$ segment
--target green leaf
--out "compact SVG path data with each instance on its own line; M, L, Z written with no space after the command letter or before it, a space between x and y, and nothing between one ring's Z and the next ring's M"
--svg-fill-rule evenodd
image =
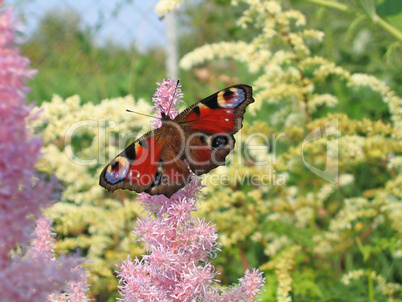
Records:
M402 43L398 42L395 42L391 44L387 47L387 50L384 56L385 56L386 62L391 62L392 57L393 57L398 49L398 48L402 47Z
M358 4L370 19L374 22L376 22L376 11L375 0L358 0L356 1Z
M389 22L389 23L400 31L402 31L402 1L388 0L377 0L376 3L377 3L376 8L377 14L382 17Z

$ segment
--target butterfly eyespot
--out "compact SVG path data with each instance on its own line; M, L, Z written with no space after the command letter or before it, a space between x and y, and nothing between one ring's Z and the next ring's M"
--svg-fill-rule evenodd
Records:
M120 157L115 158L114 162L109 165L106 171L105 178L109 183L114 184L122 180L126 177L129 167L129 163L127 159L123 157L119 156Z
M217 136L213 138L212 143L211 145L213 150L218 150L223 148L228 144L229 140L227 136Z
M229 89L227 89L226 91L225 89L223 96L225 100L228 99L230 99L233 94L234 94L234 91L233 91Z
M114 170L118 169L119 165L120 165L119 161L115 161L114 163L110 165L110 170Z
M241 89L237 88L231 88L229 89L223 90L219 92L217 97L217 101L220 107L225 108L235 108L246 100L246 96L245 92Z

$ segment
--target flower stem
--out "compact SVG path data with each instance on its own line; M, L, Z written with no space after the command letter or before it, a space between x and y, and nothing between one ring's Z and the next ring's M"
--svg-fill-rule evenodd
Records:
M367 269L368 277L368 291L369 301L371 302L375 302L374 295L373 284L373 280L371 270L370 268Z
M247 259L245 250L244 249L242 246L239 246L239 250L242 264L244 268L250 270L250 266Z
M375 17L376 23L391 34L392 35L402 42L402 32L398 30L398 29L394 27L380 16L376 14Z

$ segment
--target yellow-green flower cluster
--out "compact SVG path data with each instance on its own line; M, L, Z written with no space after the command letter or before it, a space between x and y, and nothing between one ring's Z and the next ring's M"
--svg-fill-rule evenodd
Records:
M293 246L288 249L284 251L274 259L262 266L261 269L274 269L276 274L277 278L278 285L276 295L276 301L281 302L291 302L292 300L290 293L292 289L292 278L290 272L294 269L295 261L295 255L301 250L301 246Z
M189 69L194 65L203 63L209 60L216 59L221 59L232 58L234 54L236 59L241 60L247 60L243 57L253 54L253 50L252 46L244 42L222 42L220 43L212 44L203 46L184 56L180 62L180 66L185 69ZM263 59L263 57L258 59Z
M376 282L377 286L384 296L388 296L390 299L390 301L398 301L393 299L394 296L398 296L402 290L402 286L397 283L390 283L386 282L386 278L379 274L374 271L366 271L359 269L361 270L354 270L342 276L342 282L348 286L355 280L359 280L363 278L369 278Z
M377 79L373 76L365 74L355 74L350 77L349 85L358 87L359 86L367 86L371 89L379 93L384 101L388 104L389 110L396 129L395 138L400 140L402 137L402 99L395 94L395 92L391 91L387 85L383 82Z
M324 34L318 30L306 28L306 17L298 11L284 9L280 1L238 0L231 4L245 3L247 7L237 23L245 29L252 27L254 35L250 43L242 41L216 43L202 46L185 55L180 62L181 68L188 69L212 60L232 59L245 65L257 77L253 83L255 102L250 108L251 112L259 114L265 104L278 109L265 115L265 120L245 125L229 160L231 166L210 172L209 177L229 175L228 185L223 188L207 181L209 197L202 205L202 216L207 215L216 221L221 241L225 247L254 245L263 247L264 254L270 257L284 254L291 246L302 244L303 250L316 262L316 266L325 267L340 255L353 253L354 257L364 257L363 250L372 248L376 253L381 253L373 245L375 240L383 240L384 234L398 238L402 235L402 159L402 101L384 82L366 74L353 74L344 68L325 58L315 55L309 45L323 41ZM324 89L326 81L342 84L358 102L365 102L364 97L356 96L356 92L363 87L366 92L378 97L378 103L387 103L392 120L354 119L339 111L339 104L344 96L338 96L334 90ZM250 144L248 136L256 133L270 138L270 148L257 148L249 152ZM401 240L385 241L382 251L397 259L401 253ZM279 281L276 299L287 302L291 278L286 276ZM324 173L331 174L330 181L316 175L310 171L307 164ZM253 176L268 179L272 182L250 182ZM264 140L252 141L264 147ZM300 273L310 273L300 265ZM281 147L272 149L274 140ZM255 162L267 162L256 166ZM272 265L264 269L275 269ZM329 110L334 113L324 113Z

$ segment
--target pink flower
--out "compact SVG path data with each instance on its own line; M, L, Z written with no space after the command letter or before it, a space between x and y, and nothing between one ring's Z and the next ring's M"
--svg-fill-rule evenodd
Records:
M66 295L68 299L66 302L85 302L90 301L89 297L87 295L88 289L89 291L89 286L87 282L88 275L82 266L78 266L72 269L73 274L78 274L78 279L75 281L71 281L69 282L67 291Z
M82 273L71 270L82 261L75 258L60 257L56 259L52 246L54 241L49 219L42 218L42 211L57 199L58 184L55 179L47 180L35 170L35 166L40 156L42 141L27 130L26 123L33 120L29 116L32 107L26 104L26 94L29 90L25 82L34 75L35 71L29 70L29 60L21 56L18 49L15 45L15 34L16 26L11 9L0 9L0 16L0 175L0 292L2 301L21 301L40 302L47 301L50 295L56 295L76 282L82 282ZM35 228L35 238L29 250L29 243ZM69 301L85 301L80 298L76 300L72 299L71 293ZM0 7L4 2L0 0Z
M35 229L35 238L32 245L31 252L34 258L37 257L43 257L49 260L54 261L56 258L53 250L54 240L55 235L52 231L51 225L51 221L44 217L38 219L36 228Z
M57 196L54 192L55 181L45 182L37 173L34 167L40 155L41 141L26 129L26 119L30 112L31 107L27 106L25 102L25 95L28 89L24 82L33 75L33 71L27 69L30 61L20 56L19 49L14 46L14 38L13 17L10 9L0 11L0 41L7 41L0 44L0 118L2 122L0 128L0 224L2 230L0 244L0 269L9 263L9 252L19 244L26 245L36 224L36 218L40 216L42 209L50 205ZM35 178L41 180L33 182Z
M159 87L154 95L153 99L152 99L155 105L153 110L155 111L156 116L156 120L152 121L151 124L154 129L159 128L162 124L161 120L162 112L168 116L172 119L174 119L178 113L178 102L184 102L180 99L184 96L181 90L181 83L179 83L169 79L167 80L163 79L162 83L156 83Z
M148 213L145 219L139 219L135 231L138 241L144 241L148 253L140 258L128 259L121 264L118 273L120 283L119 290L123 301L253 301L260 291L265 281L261 273L254 269L252 273L247 271L245 277L240 279L240 285L227 292L227 290L216 286L217 281L214 277L218 274L209 260L219 251L215 226L204 219L196 219L190 214L196 210L201 194L201 179L194 175L191 182L168 198L163 195L151 195L144 193L140 194L138 198ZM181 90L175 88L171 79L162 83L158 83L159 87L153 99L156 105L158 116L162 116L161 111L173 118L177 115L176 103L182 96ZM156 123L156 127L161 125Z

